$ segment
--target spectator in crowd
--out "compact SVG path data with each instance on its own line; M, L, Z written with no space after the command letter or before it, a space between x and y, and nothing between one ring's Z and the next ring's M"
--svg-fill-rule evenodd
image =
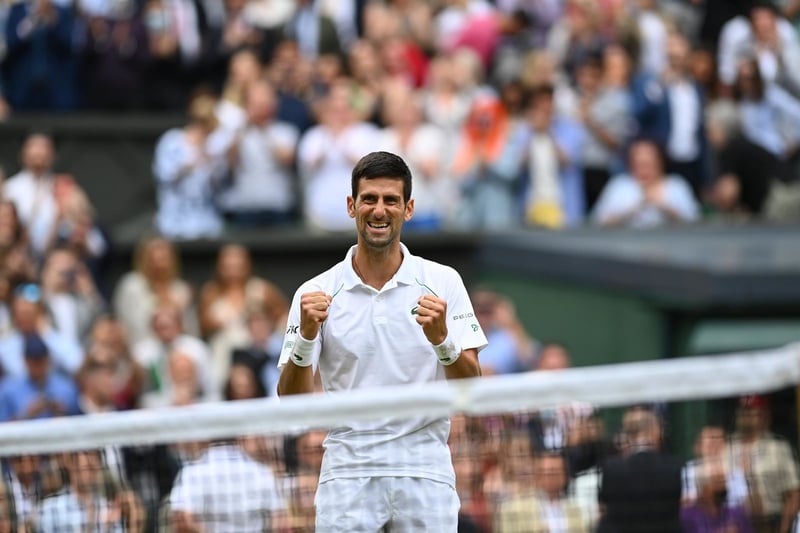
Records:
M264 68L258 56L253 50L246 48L233 54L227 64L227 72L221 90L221 94L216 106L215 113L220 124L220 128L235 139L247 125L248 120L246 108L247 91L250 86L261 78Z
M261 56L261 52L267 45L265 32L256 24L251 13L247 8L248 0L223 0L224 9L222 25L211 28L210 34L207 38L209 42L208 60L210 68L207 75L214 81L223 78L228 68L229 63L236 53L245 50L252 50L257 56Z
M42 486L42 471L46 469L45 465L46 460L38 455L27 454L10 457L4 465L2 480L8 488L8 494L13 507L7 510L12 511L20 528L12 531L25 533L33 528L38 502L41 496Z
M562 65L570 80L574 80L575 71L578 64L587 56L599 54L608 43L608 39L605 32L601 30L602 22L602 8L598 3L587 0L567 0L563 17L553 25L548 36L547 45L548 50L553 54L558 64Z
M40 257L44 254L57 219L58 209L55 193L61 182L68 180L66 176L53 174L52 169L55 157L55 150L52 139L47 135L34 132L25 139L21 153L22 170L7 180L3 186L3 196L15 204L19 218L29 235L32 248L36 255Z
M145 369L148 379L145 396L142 401L146 404L154 405L168 403L176 396L177 391L173 371L177 369L181 377L186 377L189 372L196 374L191 378L196 380L201 394L213 398L218 391L219 382L214 375L211 357L207 345L201 340L183 332L181 324L181 314L179 309L172 305L162 304L153 314L151 324L151 335L133 344L132 352L135 361ZM197 391L191 391L192 398ZM186 382L192 381L187 377ZM173 362L173 358L180 360Z
M192 325L190 318L193 314L193 293L188 283L181 278L178 253L174 245L169 241L161 237L148 237L140 241L135 252L133 270L125 274L117 283L113 302L114 314L120 321L128 335L129 342L133 345L149 335L152 315L157 308L164 304L170 304L180 309L183 325L192 332Z
M525 58L520 76L521 84L526 91L533 91L542 87L553 87L555 111L556 116L566 117L576 120L580 118L579 113L580 107L577 87L573 87L571 82L557 63L555 57L546 49L530 51Z
M244 363L234 360L230 368L223 393L223 398L227 401L243 400L261 398L266 397L266 392L260 380L249 364Z
M67 375L73 375L79 368L83 359L83 352L80 344L62 334L52 326L46 314L42 298L42 288L35 284L25 284L15 287L11 310L14 330L0 340L0 365L5 376L23 377L27 376L25 353L27 339L35 337L41 340L46 345L54 370Z
M76 379L80 393L78 399L79 414L92 414L115 411L117 407L115 403L117 390L117 384L116 380L118 369L117 359L102 359L98 356L89 354L77 374Z
M599 501L604 510L598 529L598 533L614 532L619 533L648 531L653 533L681 531L680 515L681 475L682 464L679 460L660 451L662 436L662 427L657 415L652 411L642 408L631 408L624 414L622 432L623 452L621 457L612 458L603 465L599 495Z
M70 339L73 343L80 344L88 337L92 324L103 309L103 302L89 272L69 248L56 248L48 252L41 272L43 302L54 328L63 336Z
M364 8L363 16L364 22L364 37L373 42L378 42L389 35L400 35L413 41L418 47L429 55L433 55L435 32L433 26L435 6L423 0L407 0L403 1L369 2Z
M501 312L502 300L499 294L487 289L476 289L470 296L475 315L489 343L481 352L480 362L482 375L509 374L522 370L525 346L521 346L516 331L512 330L508 324L501 323Z
M585 205L587 212L592 209L612 173L619 171L623 166L623 149L634 127L632 112L632 101L629 89L630 67L628 54L619 45L611 45L606 48L601 60L594 56L589 56L577 67L576 79L581 98L580 109L580 118L586 130L585 142L582 147L581 160L583 164L585 199Z
M115 377L115 395L114 402L118 408L125 410L135 408L144 385L145 377L144 369L133 360L126 333L118 320L108 315L101 315L94 322L88 344L87 353L88 357L96 358L102 361L111 361L115 362L117 369Z
M108 531L114 533L129 531L137 532L142 531L145 518L139 500L131 490L114 488L112 491L100 451L80 451L67 454L64 460L67 476L67 482L64 489L43 499L40 504L36 521L38 530L45 531Z
M13 329L13 325L11 309L11 305L13 293L13 287L11 272L0 266L0 339L11 333Z
M265 69L265 75L276 89L279 95L278 120L294 125L300 132L304 132L312 126L314 122L310 105L311 85L311 61L300 53L297 43L290 40L283 40L276 44L272 59Z
M558 453L543 453L535 458L536 487L533 493L521 493L500 504L495 529L504 533L525 532L545 532L560 531L568 533L578 533L586 531L584 519L579 508L565 496L565 492L569 478L564 457Z
M11 5L5 27L6 55L4 59L4 92L12 109L20 111L63 111L75 109L79 103L78 83L73 36L75 22L73 10L58 5L48 0L25 0Z
M262 307L256 307L248 310L246 319L247 329L247 340L234 349L231 355L233 364L240 364L248 366L257 377L267 396L277 396L277 384L280 373L277 365L282 345L283 330L275 323L268 312Z
M268 466L255 461L233 441L217 441L206 448L198 460L184 466L179 473L168 499L170 514L170 524L174 533L186 533L214 525L224 530L263 531L280 530L285 520L286 503L278 488L274 474Z
M60 186L54 190L58 210L55 223L49 236L47 248L62 247L72 251L83 268L87 268L96 286L105 299L106 270L110 259L111 243L106 233L96 222L96 213L87 195L73 180L62 179L57 182Z
M223 247L218 254L214 277L203 285L200 295L199 306L200 326L204 337L208 339L212 352L214 373L222 386L228 373L232 349L247 341L248 337L247 318L249 311L263 308L272 324L283 324L288 310L288 300L279 288L269 281L254 275L250 255L246 248L240 245L229 244Z
M0 200L0 265L7 269L10 281L14 284L18 284L35 279L35 266L31 256L28 235L18 216L18 210L13 202L9 200Z
M673 32L667 40L667 64L662 78L669 105L670 115L669 137L666 144L667 164L668 171L682 177L688 182L697 198L701 198L709 178L709 163L704 112L705 102L702 88L691 75L690 64L691 46L687 38L678 32Z
M754 143L759 145L780 159L791 160L795 155L800 143L800 101L775 83L766 83L762 76L755 59L744 59L738 63L734 89L734 97L739 106L743 134Z
M667 43L669 30L667 22L659 7L666 2L655 0L637 0L632 3L632 17L639 43L639 60L636 70L649 73L655 76L660 76L667 66Z
M725 487L727 495L726 502L729 507L745 506L749 505L749 490L744 472L739 466L728 461L725 456L727 437L724 427L710 424L701 428L696 440L694 452L696 458L690 461L685 465L683 473L683 485L682 498L685 506L697 502L700 482L697 478L705 474L700 471L707 462L715 465L719 463L723 466L726 479Z
M671 223L684 223L696 221L699 216L699 206L689 186L682 177L675 175L665 175L664 160L661 149L655 142L645 139L639 139L632 143L629 149L628 160L629 172L615 176L604 189L592 215L592 219L595 224L608 227L619 226L637 228L650 228Z
M383 107L383 116L386 126L381 133L380 148L386 151L400 155L407 163L415 179L413 195L415 199L414 217L405 225L406 229L434 231L443 229L452 217L457 205L453 203L458 194L446 173L445 166L440 159L445 147L446 140L443 133L437 126L424 122L422 103L415 92L403 85L384 94Z
M769 432L770 416L768 398L761 396L747 396L741 398L736 413L736 429L729 443L727 453L735 466L743 470L750 490L750 502L749 507L752 522L757 533L770 531L787 532L800 509L800 480L796 458L788 443Z
M191 100L188 108L189 122L185 127L171 129L159 138L155 151L153 170L157 185L158 210L155 219L155 225L159 232L170 239L193 239L219 236L223 228L222 219L215 204L215 196L228 168L224 156L229 146L227 132L218 128L215 99L208 95L200 95Z
M761 146L754 143L741 133L738 109L730 102L720 101L707 108L707 125L709 142L716 153L716 170L717 174L710 191L710 203L721 213L747 218L759 218L770 215L770 203L781 184L786 184L796 181L797 175L788 164Z
M704 462L697 471L695 479L697 495L696 503L683 509L681 518L684 532L689 533L713 533L721 530L732 533L752 533L753 529L750 524L745 508L741 506L730 506L728 502L728 492L725 471L721 459Z
M4 479L0 479L0 533L17 533L20 531L24 531L27 526L24 525L20 526L21 520L19 520L16 512L14 496L9 485Z
M581 156L586 133L582 126L568 118L558 116L555 109L554 90L552 86L542 86L530 91L525 111L529 129L529 142L527 148L527 185L524 200L525 219L528 224L553 228L579 225L585 215L585 195Z
M514 226L519 218L519 209L517 195L525 150L525 128L511 120L502 102L494 94L487 92L475 98L467 120L463 127L450 170L450 174L459 186L461 193L460 207L456 215L456 225L468 229L504 229Z
M62 375L53 368L48 347L40 336L33 334L25 336L24 345L25 376L10 376L4 379L0 388L0 421L22 420L79 414L77 401L78 393L71 379Z
M748 12L735 17L726 23L719 38L718 66L720 79L726 86L732 86L737 76L737 65L743 58L754 58L760 76L766 84L778 83L784 85L791 92L800 91L800 38L794 28L779 12L774 0L755 0L750 3Z
M238 137L238 142L231 147L232 184L220 195L219 202L231 222L239 226L258 227L283 225L291 221L296 209L297 185L294 172L295 153L299 139L299 131L292 125L276 120L278 97L270 82L262 79L250 84L246 91L247 125Z
M328 95L318 103L319 124L308 130L303 136L298 147L298 165L305 195L303 210L305 219L313 229L328 231L342 231L351 229L352 223L340 200L346 195L350 183L349 179L350 171L359 158L370 152L377 145L377 131L375 127L357 120L349 80L341 79L332 86Z
M314 0L297 0L295 12L284 26L284 35L298 43L299 49L304 56L314 59L322 55L341 55L343 48L335 21L326 13L322 9L322 3Z
M207 51L203 38L206 28L206 15L201 3L194 0L148 0L144 6L143 17L148 39L150 60L146 78L148 90L149 106L155 109L179 110L183 107L203 65L204 55Z
M86 34L81 57L85 71L85 106L92 109L129 111L143 108L146 103L145 79L147 64L150 54L147 31L142 19L136 12L133 0L123 1L115 3L116 9L110 8L108 13L89 14L86 23Z

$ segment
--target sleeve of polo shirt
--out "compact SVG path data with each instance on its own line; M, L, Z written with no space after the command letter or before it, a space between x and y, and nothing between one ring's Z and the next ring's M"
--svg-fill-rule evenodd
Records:
M453 269L449 269L450 276L446 298L448 315L447 320L448 333L450 337L462 350L474 348L481 350L488 344L486 337L475 316L474 310L467 291L459 274Z
M320 288L305 284L296 291L291 304L288 316L287 324L278 364L278 368L283 368L287 363L291 355L297 338L299 334L300 320L300 300L303 293L320 290ZM315 345L313 357L312 368L316 369L318 362L321 349L321 342L318 335Z

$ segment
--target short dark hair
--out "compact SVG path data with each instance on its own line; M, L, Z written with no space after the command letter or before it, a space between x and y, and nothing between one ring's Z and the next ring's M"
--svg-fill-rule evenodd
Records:
M357 197L360 179L370 179L381 178L398 179L403 181L403 194L405 203L408 203L411 197L412 187L412 176L409 168L403 159L395 154L383 151L379 151L369 153L360 159L353 169L351 184L353 199Z

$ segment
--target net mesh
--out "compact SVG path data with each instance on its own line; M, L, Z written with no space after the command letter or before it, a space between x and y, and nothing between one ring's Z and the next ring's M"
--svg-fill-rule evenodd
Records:
M0 532L192 531L197 532L314 531L318 511L333 515L349 524L336 531L453 531L455 526L435 515L448 515L448 484L397 476L388 486L362 485L359 479L339 480L320 505L315 505L326 433L330 428L416 419L450 418L449 446L459 504L457 530L486 532L695 531L787 531L797 515L800 490L795 452L797 448L794 386L800 383L800 346L792 346L770 351L614 365L436 383L423 387L403 387L212 404L2 424L0 434L3 482L0 486ZM422 451L398 448L392 451L398 462ZM393 494L389 505L380 495ZM327 524L316 531L335 530Z

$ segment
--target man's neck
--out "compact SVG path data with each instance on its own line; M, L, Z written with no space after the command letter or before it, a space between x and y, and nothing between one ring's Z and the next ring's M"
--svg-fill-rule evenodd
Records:
M362 244L358 245L356 252L353 256L353 263L354 269L361 279L367 284L379 290L393 277L402 264L403 256L399 243L396 243L384 250L373 250Z

